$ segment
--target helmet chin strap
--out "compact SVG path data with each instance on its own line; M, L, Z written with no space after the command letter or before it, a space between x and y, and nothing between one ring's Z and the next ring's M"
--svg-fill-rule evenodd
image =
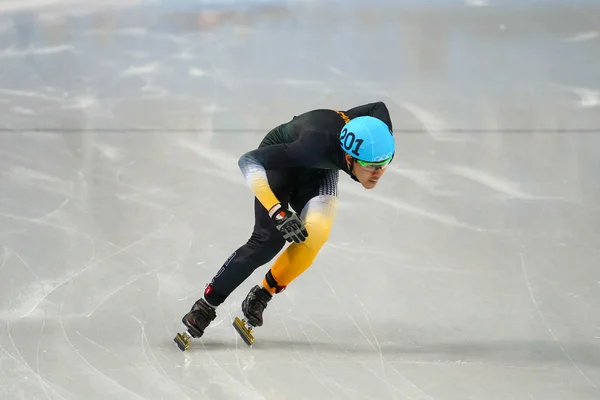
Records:
M350 166L349 168L349 172L350 176L354 181L359 182L359 181L355 175L354 174L353 172L355 160L352 156Z

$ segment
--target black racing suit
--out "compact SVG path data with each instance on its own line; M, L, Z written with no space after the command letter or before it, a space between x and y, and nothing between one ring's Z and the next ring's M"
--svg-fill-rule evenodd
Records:
M355 179L345 159L345 153L339 144L339 136L343 127L349 120L359 116L372 116L384 121L392 132L392 124L388 110L384 102L374 102L343 111L320 109L304 113L270 131L264 138L258 148L243 154L239 160L239 166L255 196L255 224L251 238L228 258L207 287L204 294L206 301L217 307L244 281L259 267L270 261L283 248L285 241L272 222L268 211L279 203L285 208L289 207L302 216L308 229L309 236L305 243L290 245L290 254L282 256L267 273L263 284L276 293L309 267L328 235L337 206L337 186L340 169ZM313 206L307 206L310 200Z

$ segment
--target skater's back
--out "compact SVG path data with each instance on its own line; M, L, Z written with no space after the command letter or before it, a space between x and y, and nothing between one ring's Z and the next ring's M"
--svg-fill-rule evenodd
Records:
M373 102L344 111L339 111L331 109L316 109L295 116L289 121L278 126L269 132L260 143L259 148L275 145L289 144L297 141L298 146L293 158L285 155L283 151L268 157L259 157L268 152L254 151L250 153L260 159L261 163L266 169L273 169L290 167L300 165L313 168L334 169L350 172L345 161L345 153L339 144L340 134L345 124L356 117L369 116L381 119L392 131L392 124L388 110L384 102ZM286 150L290 147L282 147L281 150Z

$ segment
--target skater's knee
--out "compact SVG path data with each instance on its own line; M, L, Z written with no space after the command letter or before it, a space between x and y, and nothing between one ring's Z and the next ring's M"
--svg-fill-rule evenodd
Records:
M337 209L337 198L334 196L327 196L323 195L314 198L309 201L303 213L305 224L309 235L305 243L309 246L319 248L329 239L330 234L334 221Z
M313 218L308 218L305 225L307 229L308 233L308 237L305 242L306 246L318 249L322 247L326 242L329 238L332 227L332 221L326 218L319 218L319 216L313 216Z
M253 232L248 242L248 246L252 247L254 249L261 250L262 252L276 254L282 249L286 242L284 238L277 232L272 233L258 232Z

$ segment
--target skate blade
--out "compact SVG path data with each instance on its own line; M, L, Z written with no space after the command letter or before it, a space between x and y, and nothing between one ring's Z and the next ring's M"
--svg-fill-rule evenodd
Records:
M251 325L247 324L247 320L241 320L237 317L235 317L233 324L234 327L248 346L252 346L255 340L252 334L252 329Z
M173 338L174 341L182 352L190 348L191 341L191 337L188 332L183 332L185 333L177 333L174 339Z

